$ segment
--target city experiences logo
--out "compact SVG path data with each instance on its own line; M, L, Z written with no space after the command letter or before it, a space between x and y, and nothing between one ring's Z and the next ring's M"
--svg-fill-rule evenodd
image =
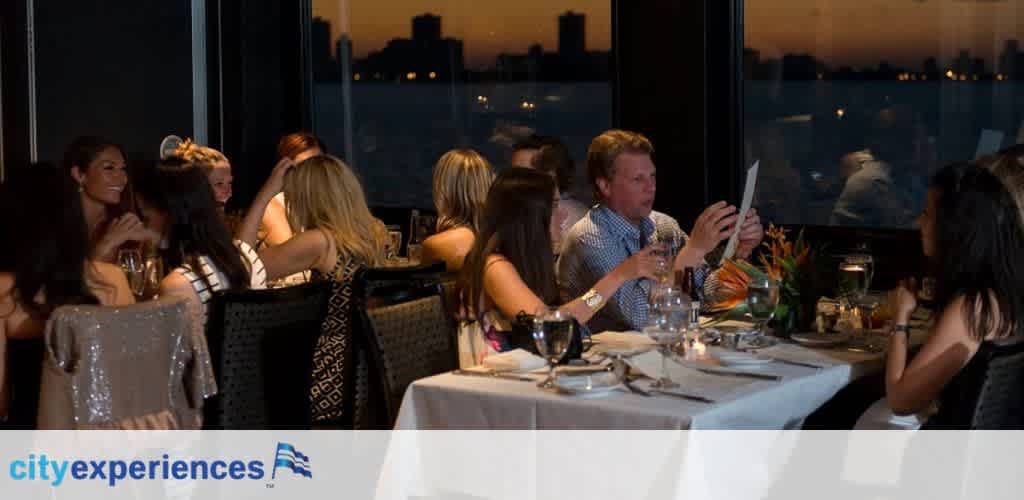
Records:
M9 463L9 476L12 480L45 481L57 488L67 479L78 481L105 481L112 488L121 481L129 480L259 480L265 478L265 463L260 460L172 460L167 453L158 460L61 460L49 459L46 454L30 454L26 460L14 460ZM278 443L273 463L272 480L276 479L276 469L283 468L290 470L296 475L312 478L309 457L296 450L290 443Z

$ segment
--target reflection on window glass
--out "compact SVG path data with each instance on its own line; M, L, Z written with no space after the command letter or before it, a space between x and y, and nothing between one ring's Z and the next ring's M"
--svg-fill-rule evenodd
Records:
M474 148L498 168L510 164L513 145L533 134L558 137L568 145L576 159L577 172L574 195L588 200L582 159L591 139L611 125L610 48L610 4L605 0L529 0L496 3L467 0L435 2L420 0L313 0L312 49L315 93L314 126L330 151L346 160L361 174L371 205L431 208L431 180L434 164L443 153L453 148Z
M944 163L975 158L1024 140L1024 0L749 0L745 2L744 89L746 153L750 160L762 160L756 201L763 218L777 223L912 228L925 198L930 175Z

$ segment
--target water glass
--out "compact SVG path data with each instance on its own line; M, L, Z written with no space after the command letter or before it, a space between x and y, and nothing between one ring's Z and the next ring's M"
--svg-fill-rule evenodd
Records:
M780 293L778 281L766 277L764 278L751 278L749 283L746 301L751 319L756 323L756 331L752 343L758 342L762 335L765 324L773 318L778 304Z
M549 368L548 378L539 384L540 388L555 390L555 378L557 365L566 354L572 341L575 323L573 317L567 312L554 308L544 308L535 315L532 334L539 354L548 362Z
M385 257L389 261L399 256L402 240L402 235L401 231L393 227L389 227L388 234L389 240Z
M839 266L839 274L838 295L843 298L851 300L856 300L864 296L870 288L871 281L873 277L874 263L871 255L863 254L852 254L845 257Z
M414 264L418 264L422 260L422 256L423 250L422 244L418 243L414 243L410 242L407 246L407 255L410 263Z
M133 294L139 299L143 297L145 286L145 270L140 249L122 249L118 251L118 261L120 266L125 273Z

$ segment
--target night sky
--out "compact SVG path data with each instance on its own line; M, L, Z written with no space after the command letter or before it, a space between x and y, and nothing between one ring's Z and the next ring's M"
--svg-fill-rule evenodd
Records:
M746 45L761 50L763 58L774 58L786 53L809 52L833 65L873 66L883 59L895 64L918 68L925 57L937 56L944 65L962 49L969 49L974 57L984 57L991 68L1006 39L1024 40L1024 0L745 0ZM524 53L531 43L540 42L549 52L557 49L557 16L569 9L587 15L587 47L591 50L608 50L610 46L610 1L604 0L313 0L314 15L331 20L334 38L346 31L352 35L356 57L364 57L368 51L381 49L389 39L411 36L411 17L427 12L442 16L443 35L464 40L467 62L472 67L490 66L500 52Z

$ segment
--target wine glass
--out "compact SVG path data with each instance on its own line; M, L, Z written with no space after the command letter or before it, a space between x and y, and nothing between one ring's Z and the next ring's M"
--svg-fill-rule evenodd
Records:
M163 260L155 255L150 255L145 258L144 263L144 283L143 287L144 293L150 297L156 297L159 289L160 282L164 276Z
M671 353L671 346L678 341L680 335L678 331L671 328L672 319L670 318L671 312L663 309L652 307L649 311L647 322L643 329L643 333L656 342L661 358L661 375L652 383L651 388L666 389L680 386L668 377L667 361Z
M118 261L128 280L131 290L137 299L141 299L144 293L145 286L144 263L139 249L122 249L118 251Z
M661 258L655 272L655 276L660 284L668 284L673 276L673 264L675 252L680 247L680 236L673 232L655 232L650 238L650 244L653 248L653 254Z
M557 365L567 352L573 337L574 327L574 319L568 312L553 308L545 307L535 315L533 325L533 336L539 353L549 364L548 378L537 385L544 389L555 390L555 378Z
M767 277L760 277L750 279L746 301L751 319L755 322L756 327L752 343L756 345L760 342L765 324L772 319L779 301L780 292L778 281Z

